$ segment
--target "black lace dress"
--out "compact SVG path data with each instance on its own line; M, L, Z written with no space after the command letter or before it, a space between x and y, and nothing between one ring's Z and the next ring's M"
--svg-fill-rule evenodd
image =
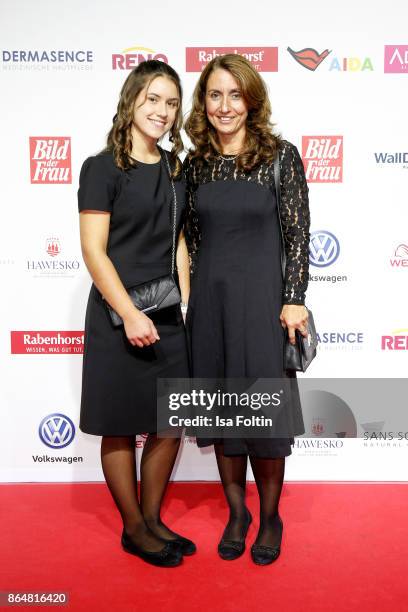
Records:
M280 264L280 234L274 189L273 166L265 163L248 173L238 170L234 159L217 158L201 166L193 159L187 158L184 163L187 197L185 233L192 262L192 285L186 322L191 356L192 376L202 378L289 378L292 399L288 404L293 436L305 433L295 374L283 370L284 333L279 317L283 304L304 304L308 278L308 252L310 219L308 201L308 190L301 158L295 146L284 140L280 146L281 182L281 218L285 240L286 262L286 277L283 283ZM246 454L261 457L281 457L290 455L294 437L279 438L223 438L225 455ZM198 446L208 446L218 440L208 438L197 438Z

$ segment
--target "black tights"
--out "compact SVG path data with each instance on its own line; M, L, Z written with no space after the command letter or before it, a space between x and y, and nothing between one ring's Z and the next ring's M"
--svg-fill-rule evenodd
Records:
M279 502L283 483L285 466L285 457L268 459L250 457L251 466L253 471L260 500L260 525L255 544L259 545L274 546L279 544L281 534L278 511ZM247 455L227 456L223 455L223 444L219 443L214 445L220 476L230 513L229 520L223 535L223 539L236 540L242 540L247 518L247 511L245 503L247 460Z
M160 514L161 505L177 454L180 442L180 438L159 438L154 434L149 434L144 447L141 462L141 495L140 504L138 499L135 448L135 436L103 436L101 444L101 455L102 467L106 482L122 518L125 531L139 547L152 552L157 552L163 548L163 539L174 539L177 534L169 530L161 521Z

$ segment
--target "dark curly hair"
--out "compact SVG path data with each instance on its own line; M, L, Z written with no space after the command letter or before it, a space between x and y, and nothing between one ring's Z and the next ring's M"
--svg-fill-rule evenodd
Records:
M213 72L218 69L227 70L235 79L239 83L242 94L248 108L244 149L237 158L237 166L244 171L249 171L263 162L273 163L281 138L273 133L273 125L270 120L271 108L266 85L262 78L249 61L240 55L234 54L227 54L217 57L210 61L204 69L194 90L192 108L185 123L185 130L193 145L190 154L190 159L204 160L208 161L222 153L217 133L207 118L205 101L208 79Z
M113 119L113 124L107 138L107 146L105 150L112 151L116 166L125 171L136 164L130 158L132 147L131 131L133 118L134 104L139 93L157 77L162 76L170 79L176 85L180 98L180 102L174 123L170 131L169 139L172 144L171 155L174 167L173 178L179 176L182 168L177 156L184 149L180 133L182 126L182 86L177 72L166 63L156 60L149 60L143 62L130 72L121 90L116 114Z

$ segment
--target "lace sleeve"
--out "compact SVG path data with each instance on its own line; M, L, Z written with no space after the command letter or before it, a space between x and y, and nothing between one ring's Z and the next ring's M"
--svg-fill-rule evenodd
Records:
M193 164L187 155L183 165L183 172L186 189L186 209L185 216L184 233L189 254L190 262L190 270L191 274L194 274L201 236L198 221L198 217L195 208L195 198L197 186L196 175L195 177L196 172Z
M308 253L309 243L310 214L309 210L308 189L302 161L297 148L287 141L283 141L283 145L280 153L281 173L281 219L285 243L286 263L286 268L283 304L305 304L305 293L308 285L309 265L309 257Z

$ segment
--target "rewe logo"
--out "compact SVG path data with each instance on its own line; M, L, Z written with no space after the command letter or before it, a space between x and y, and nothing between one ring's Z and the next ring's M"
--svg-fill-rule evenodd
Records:
M68 184L72 183L71 168L71 141L70 137L30 137L30 157L31 183L38 184L55 184L59 183Z
M352 72L363 71L367 70L372 71L374 70L371 59L367 57L363 59L357 57L341 58L334 57L332 60L329 67L329 71L335 70L340 72L341 71L346 72L344 71Z
M393 330L392 335L383 335L381 338L381 350L408 350L408 331L407 327L402 329Z
M46 242L46 252L52 257L59 255L61 251L60 242L58 238L48 238Z
M227 54L236 54L244 57L251 62L254 68L260 72L278 72L278 47L188 47L186 50L186 72L201 72L206 65L214 58L220 56Z
M408 45L386 45L384 49L384 73L408 73Z
M139 46L124 49L120 54L112 54L112 70L130 70L137 66L141 63L145 61L154 59L168 64L168 59L166 55L160 52L158 53L152 49Z
M396 249L394 255L390 260L390 266L398 268L408 268L408 245L401 242Z
M302 156L305 169L306 178L308 182L342 182L343 176L343 136L302 136Z
M51 354L82 354L84 346L84 332L80 331L11 331L11 354L28 354L32 353Z
M315 71L317 68L331 52L327 49L319 54L315 49L311 48L305 48L297 52L296 52L288 46L287 50L294 59L301 65L305 68L311 71Z

